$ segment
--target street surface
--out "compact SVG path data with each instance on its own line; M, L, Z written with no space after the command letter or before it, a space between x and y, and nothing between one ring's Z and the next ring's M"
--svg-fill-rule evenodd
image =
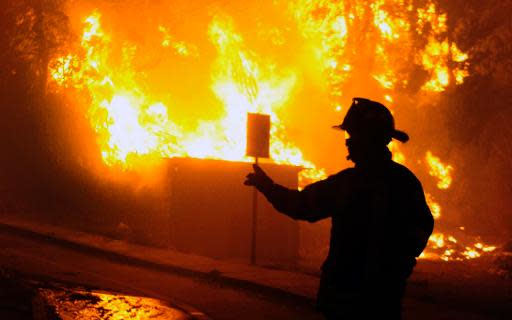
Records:
M71 288L71 296L80 300L88 300L92 303L108 300L116 304L134 301L122 295L159 299L163 306L167 305L177 311L176 316L164 319L176 319L193 318L202 320L213 319L288 319L321 320L321 316L315 312L312 301L313 297L305 298L280 292L265 290L239 282L227 282L214 273L199 277L196 273L184 274L133 263L110 254L99 254L94 250L90 251L44 237L35 237L1 228L0 273L4 270L38 282L42 288L57 287L56 295L62 294L58 288ZM420 261L410 281L404 301L404 320L458 320L512 319L512 283L510 279L501 278L487 271L494 264L461 262L451 263ZM72 290L103 292L115 295L108 298L104 296L96 297ZM282 280L295 284L296 278L283 276ZM10 288L4 289L3 294L9 295ZM101 305L102 312L109 308ZM134 310L128 306L124 310ZM137 305L145 304L138 300Z
M0 251L0 266L9 270L13 270L38 280L53 283L59 282L71 285L79 285L88 288L115 291L130 295L144 296L166 301L173 305L187 310L198 318L202 319L202 313L213 319L322 319L315 311L311 304L300 304L289 298L271 297L257 294L248 290L229 287L215 281L201 280L129 265L123 265L107 259L93 256L42 241L38 241L11 234L0 232L0 241L3 245Z

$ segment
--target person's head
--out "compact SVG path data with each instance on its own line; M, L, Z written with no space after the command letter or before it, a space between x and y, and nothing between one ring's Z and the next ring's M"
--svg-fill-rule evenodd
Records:
M365 160L379 152L386 149L387 144L393 139L403 142L407 142L409 138L406 133L395 129L394 119L391 113L385 106L378 102L363 98L353 98L353 101L341 125L333 127L344 130L349 134L346 143L349 154L347 158L357 163Z

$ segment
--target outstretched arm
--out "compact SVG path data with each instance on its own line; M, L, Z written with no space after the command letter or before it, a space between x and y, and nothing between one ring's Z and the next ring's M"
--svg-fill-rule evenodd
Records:
M289 189L281 185L274 183L270 177L255 163L253 167L254 172L248 174L244 183L246 185L256 187L266 198L273 206L276 210L297 220L306 220L312 222L328 217L331 213L326 206L327 202L325 198L326 194L322 192L322 186L321 182L310 185L302 191Z

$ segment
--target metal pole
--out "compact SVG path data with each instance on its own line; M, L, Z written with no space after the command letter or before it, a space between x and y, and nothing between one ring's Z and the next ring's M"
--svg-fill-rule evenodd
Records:
M257 210L258 208L257 203L258 195L258 191L255 186L253 189L252 214L252 230L251 251L251 264L254 265L256 264L256 245L257 223ZM255 157L255 164L258 165L258 157Z

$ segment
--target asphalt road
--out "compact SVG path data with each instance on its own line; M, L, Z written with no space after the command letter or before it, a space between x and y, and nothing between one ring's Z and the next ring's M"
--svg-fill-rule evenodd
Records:
M112 260L88 254L45 242L22 237L12 234L0 232L0 242L2 246L0 253L0 266L40 280L85 286L89 288L118 291L125 294L145 296L162 300L176 306L182 307L201 318L201 313L213 319L323 319L315 311L311 304L293 300L288 297L270 296L241 288L236 288L224 285L220 282L201 279L195 279L174 274L118 263Z
M198 278L134 265L106 255L98 255L74 248L67 247L58 242L48 241L0 229L0 268L14 271L32 279L51 284L62 283L68 286L81 286L92 289L112 291L128 295L142 296L159 299L187 312L198 319L323 319L314 309L311 301L273 292L259 292L254 288L246 288L223 282L214 276ZM466 320L511 319L510 280L501 279L481 271L475 272L468 263L454 264L427 263L421 262L410 282L404 302L404 319L426 320L430 319L443 320L462 319Z

